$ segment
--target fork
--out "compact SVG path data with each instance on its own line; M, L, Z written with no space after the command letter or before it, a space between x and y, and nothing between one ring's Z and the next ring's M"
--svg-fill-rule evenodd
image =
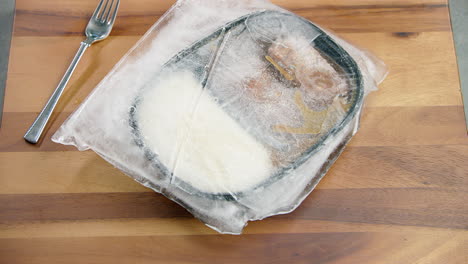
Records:
M86 39L82 41L78 50L69 67L52 95L34 122L24 136L24 139L31 144L36 144L39 140L58 102L79 61L88 47L97 42L103 40L109 36L116 18L120 0L101 0L94 12L85 30Z

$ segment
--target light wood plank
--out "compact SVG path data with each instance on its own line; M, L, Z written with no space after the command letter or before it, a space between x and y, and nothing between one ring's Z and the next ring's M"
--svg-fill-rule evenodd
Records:
M364 109L361 119L361 129L356 135L350 143L350 146L398 146L439 145L464 145L468 144L468 139L463 121L464 115L462 107L447 107L437 106L435 107L377 107Z
M376 107L385 106L433 106L462 105L455 55L450 33L442 32L432 32L400 37L394 34L378 33L363 33L341 34L344 38L364 48L373 52L388 65L390 73L377 92L372 93L367 102L368 106ZM77 43L82 39L78 37L15 37L13 41L12 56L5 103L5 112L35 112L40 110L56 86L75 51ZM140 37L113 37L90 49L81 62L64 95L58 109L67 112L73 111Z
M14 37L12 43L11 61L7 86L4 112L39 112L54 90L63 75L83 38L79 37ZM88 95L92 90L105 76L131 47L138 41L139 37L109 37L106 41L100 42L88 49L73 75L56 109L57 112L64 111L74 111Z
M339 34L356 45L373 53L387 64L389 75L379 87L378 91L370 94L366 102L367 106L377 107L388 106L434 106L463 105L461 97L456 60L452 36L450 32L424 32L405 35L376 33L372 34Z
M348 147L317 188L322 189L373 188L448 188L457 191L468 190L468 178L464 176L468 170L468 146L421 146L417 147ZM0 153L0 175L7 175L0 180L0 194L102 193L109 192L153 192L140 185L109 164L91 151L83 152L69 152L10 152Z
M10 175L1 178L0 193L6 194L49 193L84 193L107 192L151 192L151 190L146 188L139 184L105 161L92 151L82 152L58 152L0 153L0 175Z
M407 146L430 145L468 145L468 138L464 124L464 114L462 106L454 107L439 107L384 107L366 108L362 117L361 128L357 134L350 143L350 146ZM70 113L65 112L57 113L53 118L50 126L39 145L32 145L25 142L22 137L29 126L35 119L37 113L14 113L4 112L2 129L0 131L0 152L70 151L77 150L73 147L53 143L50 138Z

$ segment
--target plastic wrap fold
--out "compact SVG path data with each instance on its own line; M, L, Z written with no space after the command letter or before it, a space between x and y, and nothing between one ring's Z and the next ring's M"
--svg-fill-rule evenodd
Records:
M140 183L162 194L181 205L206 224L221 233L239 234L248 221L259 220L269 216L291 212L300 204L315 187L357 131L364 98L385 77L386 71L382 63L369 54L353 46L309 21L280 8L267 1L249 1L181 0L176 3L142 38L100 83L82 105L70 116L53 137L54 142L76 146L80 151L93 150L110 163Z

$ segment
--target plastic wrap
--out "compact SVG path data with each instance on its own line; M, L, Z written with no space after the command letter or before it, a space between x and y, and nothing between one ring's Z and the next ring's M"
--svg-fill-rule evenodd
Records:
M75 146L82 151L91 149L135 180L177 202L210 227L222 233L239 234L248 221L259 220L269 216L291 212L302 202L318 183L358 129L360 115L364 98L386 75L385 67L378 60L308 21L276 6L267 1L253 0L247 1L183 0L177 2L144 36L95 89L82 105L70 116L53 137L54 142Z

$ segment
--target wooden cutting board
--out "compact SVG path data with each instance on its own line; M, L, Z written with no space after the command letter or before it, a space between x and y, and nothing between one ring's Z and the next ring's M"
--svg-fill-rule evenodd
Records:
M4 120L0 132L0 263L311 263L451 263L468 264L468 207L466 202L468 186L468 146L447 2L442 0L275 0L277 4L333 30L346 39L375 53L389 65L390 73L378 92L371 94L366 103L360 131L318 187L295 212L249 224L242 236L220 235L205 226L176 204L138 184L91 152L79 152L72 148L52 143L50 137L70 113L75 109L121 57L170 6L175 0L144 0L122 1L118 19L111 37L88 50L72 78L43 141L36 146L25 143L22 136L44 104L60 79L79 45L88 18L96 6L97 0L17 0L16 18L6 92Z

